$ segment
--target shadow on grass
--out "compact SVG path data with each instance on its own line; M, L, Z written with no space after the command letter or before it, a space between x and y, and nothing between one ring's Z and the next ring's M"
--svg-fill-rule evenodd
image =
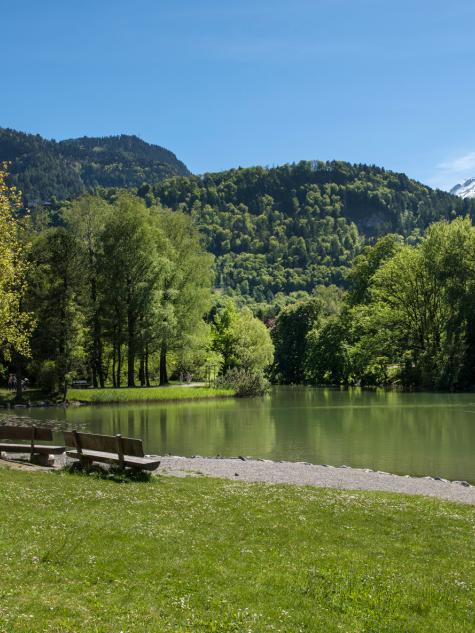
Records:
M122 468L118 466L110 466L109 468L94 464L85 466L78 461L66 466L58 472L95 478L96 479L113 481L119 483L143 482L144 483L150 482L152 478L152 474L147 471L126 468Z

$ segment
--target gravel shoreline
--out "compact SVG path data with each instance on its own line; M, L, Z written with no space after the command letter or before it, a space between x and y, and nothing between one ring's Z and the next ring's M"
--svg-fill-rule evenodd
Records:
M177 476L191 476L202 475L251 482L262 482L274 484L285 484L355 490L365 490L391 492L427 496L470 504L475 504L475 487L465 482L452 482L439 478L402 476L376 471L346 467L336 467L325 465L316 465L303 462L277 462L244 458L209 458L197 456L191 458L176 456L161 456L161 465L157 473L164 475Z
M208 476L238 481L332 488L344 490L363 490L427 496L452 501L475 505L475 487L464 481L449 481L441 478L404 476L368 469L361 469L344 466L319 465L302 462L275 461L240 457L233 458L193 456L187 457L166 455L160 457L160 467L154 472L158 475L182 477L193 476ZM24 461L15 461L21 456L10 455L10 459L0 459L0 467L7 467L24 470L51 471L51 467L35 466ZM53 469L60 469L73 460L57 455Z

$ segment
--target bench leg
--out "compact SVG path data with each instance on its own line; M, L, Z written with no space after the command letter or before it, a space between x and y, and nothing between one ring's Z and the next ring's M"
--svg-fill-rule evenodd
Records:
M37 465L44 466L52 466L54 463L54 457L49 455L45 453L33 453L30 457L30 463Z
M81 466L86 468L92 466L93 462L93 461L91 458L83 456L80 456L79 459Z

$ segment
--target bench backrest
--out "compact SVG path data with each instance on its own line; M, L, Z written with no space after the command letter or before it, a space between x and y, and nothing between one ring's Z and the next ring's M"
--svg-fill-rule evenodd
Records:
M124 455L138 457L144 457L143 444L141 439L126 438L119 435L113 436L91 434L89 433L80 433L72 431L70 432L64 432L64 438L66 446L74 447L79 450L91 450L118 454L122 453Z
M52 441L53 437L52 429L41 428L30 426L12 426L0 425L0 439L17 440L24 440L29 441L33 440Z

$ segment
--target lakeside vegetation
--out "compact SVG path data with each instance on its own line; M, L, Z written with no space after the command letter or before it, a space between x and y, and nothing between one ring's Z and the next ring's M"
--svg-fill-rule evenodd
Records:
M18 396L21 400L21 378L27 376L40 391L64 398L73 379L83 379L96 388L166 385L171 377L188 374L244 396L265 393L268 379L283 384L390 386L407 389L472 389L475 384L475 310L472 298L475 289L474 234L475 201L432 190L404 176L370 166L333 162L303 162L275 168L246 168L200 177L184 176L143 184L133 192L112 188L35 209L30 217L21 212L21 194L9 185L5 166L1 174L4 224L3 260L6 264L2 285L5 305L0 334L4 372L17 374ZM147 155L147 147L129 145L123 137L108 140L111 149ZM95 139L84 139L84 152L93 151Z
M475 346L475 230L469 218L458 218L450 222L444 221L433 224L415 244L404 243L400 236L392 234L382 237L373 245L365 247L355 260L348 276L349 289L342 298L335 289L326 289L325 293L286 308L278 316L272 333L276 351L274 369L274 378L284 383L298 383L365 386L394 385L405 389L452 390L473 388L475 384L474 350Z
M114 631L202 631L226 633L241 631L404 631L466 633L473 623L474 541L466 536L474 531L474 508L431 499L356 491L351 492L232 482L201 478L153 478L151 483L116 483L83 476L31 473L0 469L0 501L3 509L0 525L0 569L1 575L0 632L33 633L64 631L107 633Z
M68 390L67 397L69 401L77 401L85 403L96 404L131 402L177 401L216 398L233 397L236 392L232 389L208 387L204 386L170 386L163 387L115 389L111 388L105 389L80 389L72 388Z
M81 379L95 387L135 387L138 381L142 387L168 384L170 375L186 375L209 381L220 375L220 387L243 393L236 376L248 385L252 380L264 390L263 371L272 362L273 348L268 328L248 310L236 308L229 299L212 297L213 259L205 250L189 217L157 206L149 209L140 198L124 191L115 192L107 201L99 196L85 196L63 205L55 221L48 215L32 218L19 214L20 194L6 184L6 172L0 169L1 217L5 229L0 246L0 255L5 263L3 276L0 280L0 302L4 305L0 327L1 355L7 374L15 374L18 400L21 396L22 378L26 375L41 390L66 398L68 388L74 379ZM227 379L226 375L231 369L238 370ZM142 391L140 400L149 392Z

